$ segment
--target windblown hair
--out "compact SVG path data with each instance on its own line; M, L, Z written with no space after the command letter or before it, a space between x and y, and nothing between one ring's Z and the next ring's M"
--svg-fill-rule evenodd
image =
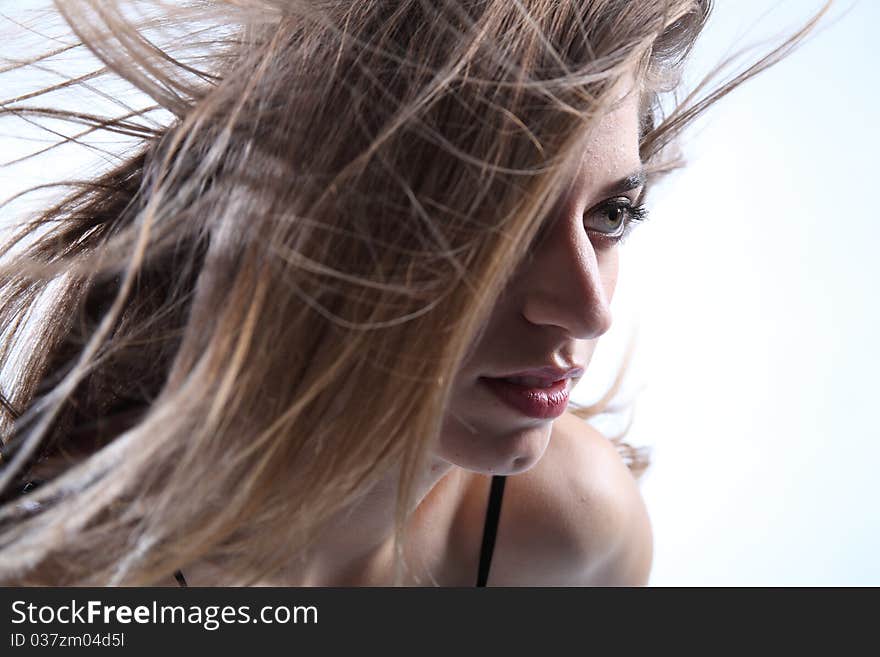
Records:
M229 584L253 583L273 574L314 540L325 522L393 468L401 469L396 532L398 558L415 475L437 437L455 373L503 287L561 193L565 168L577 159L584 136L615 100L612 93L634 69L643 109L641 156L655 176L678 163L670 147L683 127L737 84L778 60L806 34L808 27L712 93L700 88L664 116L661 99L678 86L679 70L710 13L710 0L217 0L145 13L137 20L129 4L100 0L56 0L56 9L103 67L61 86L87 85L102 75L116 75L148 95L156 105L110 117L40 106L41 94L5 99L0 113L34 120L63 118L94 130L139 138L140 150L97 179L72 183L65 198L22 226L0 251L0 363L17 359L3 395L0 531L0 582L18 583L151 585L197 559L221 565ZM638 453L618 441L634 472L645 466ZM143 119L159 108L170 118L158 127ZM12 65L38 67L51 53ZM160 35L173 29L175 39L160 45ZM580 414L599 413L606 400Z

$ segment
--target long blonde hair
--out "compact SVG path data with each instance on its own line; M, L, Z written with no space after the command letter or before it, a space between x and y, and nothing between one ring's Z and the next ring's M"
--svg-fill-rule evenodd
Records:
M634 69L644 87L642 156L654 174L669 169L669 148L680 129L732 87L782 57L810 26L711 94L693 95L665 118L658 99L676 88L679 68L710 13L710 0L473 0L230 0L161 9L137 22L123 4L101 0L56 0L56 8L103 68L65 83L73 87L112 73L146 93L156 105L111 117L42 107L37 96L6 99L0 113L31 118L65 118L94 131L115 131L141 139L140 151L97 179L73 183L67 197L21 227L0 252L7 261L0 271L0 363L23 353L3 395L0 531L0 582L137 585L154 583L196 559L222 564L231 584L252 583L275 572L312 541L328 519L395 467L400 467L396 541L399 556L415 476L439 430L454 374L501 290L561 192L562 169L575 159L583 136L612 103L611 90ZM138 120L158 107L172 118L159 128ZM176 40L160 46L151 35L171 28ZM185 57L174 50L197 41L197 55Z

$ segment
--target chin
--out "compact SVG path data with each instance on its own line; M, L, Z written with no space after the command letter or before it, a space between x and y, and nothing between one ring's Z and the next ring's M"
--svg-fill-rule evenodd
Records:
M437 452L437 456L450 463L466 470L488 475L514 475L527 471L538 463L545 452L550 440L552 425L550 421L539 425L505 432L495 432L481 431L475 434L468 431L446 431L440 438Z

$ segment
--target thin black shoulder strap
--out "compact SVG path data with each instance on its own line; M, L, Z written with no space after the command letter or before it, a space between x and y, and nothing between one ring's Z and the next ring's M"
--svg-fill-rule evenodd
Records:
M476 587L485 587L488 579L494 548L506 477L502 475L494 475L492 478L490 494L485 521L479 561L479 569Z

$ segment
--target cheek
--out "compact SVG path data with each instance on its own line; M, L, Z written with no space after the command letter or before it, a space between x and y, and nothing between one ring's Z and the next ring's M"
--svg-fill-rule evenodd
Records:
M598 259L599 272L606 299L610 302L614 294L618 278L619 266L619 252L617 248L611 248Z

